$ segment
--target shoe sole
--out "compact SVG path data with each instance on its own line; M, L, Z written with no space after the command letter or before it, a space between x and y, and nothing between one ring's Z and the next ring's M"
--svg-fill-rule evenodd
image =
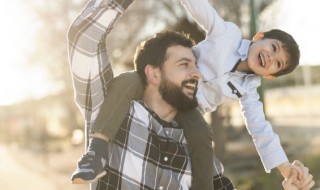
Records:
M91 180L87 180L80 178L74 178L71 182L71 184L87 184L96 182L97 180L105 175L106 175L106 171L104 171L102 172L95 177L95 178Z

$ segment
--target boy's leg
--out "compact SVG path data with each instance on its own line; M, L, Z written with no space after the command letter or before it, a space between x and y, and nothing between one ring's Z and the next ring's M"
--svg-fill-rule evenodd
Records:
M214 177L213 153L212 138L212 132L209 128L207 123L201 114L197 109L192 109L194 110L183 112L179 112L176 117L176 121L184 128L185 135L187 140L190 153L192 165L192 183L191 190L213 190L213 185L212 180Z
M106 156L104 155L105 149L108 145L107 146L107 142L100 138L96 138L94 137L89 140L89 145L85 154L79 159L77 168L73 173L71 177L71 183L75 184L79 184L92 183L94 182L107 173L104 169L104 168L106 161Z
M113 140L119 129L121 124L128 113L130 105L132 100L142 99L143 95L144 87L140 77L137 72L133 71L134 72L128 72L121 74L113 79L110 86L106 97L101 107L98 115L94 123L92 128L93 134L98 133L106 136L109 140Z
M78 184L85 183L90 183L95 181L106 173L104 169L105 163L105 158L107 158L106 149L109 140L113 140L121 124L128 113L131 101L135 99L141 99L143 94L143 85L139 75L135 72L128 72L122 74L115 78L113 80L110 86L106 97L101 107L98 115L93 125L92 131L93 133L87 151L78 162L78 166L71 179L72 183Z

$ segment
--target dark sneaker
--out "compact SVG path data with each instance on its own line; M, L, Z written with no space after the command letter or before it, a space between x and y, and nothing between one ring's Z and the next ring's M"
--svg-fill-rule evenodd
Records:
M78 161L78 165L77 169L73 172L71 179L71 183L74 184L79 184L92 183L98 180L98 179L106 174L104 167L106 163L105 159L99 155L98 154L96 155L94 151L89 151L84 155L83 155L81 159Z

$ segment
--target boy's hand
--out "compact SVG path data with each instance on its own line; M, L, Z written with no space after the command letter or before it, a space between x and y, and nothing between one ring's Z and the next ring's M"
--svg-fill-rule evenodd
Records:
M281 174L285 179L282 184L285 190L310 190L315 184L313 177L310 173L309 175L309 169L302 164L301 162L296 160L291 164L288 162L282 164L277 167Z
M294 161L292 165L293 165L294 168L297 168L302 169L303 173L302 177L299 176L299 180L295 181L293 181L294 185L300 189L298 190L310 190L315 184L314 179L313 181L313 177L310 173L309 175L309 169L303 165L300 161Z
M302 163L298 161L296 161L292 163L294 164L290 164L289 162L286 162L278 166L277 168L280 172L282 176L286 179L291 175L295 176L294 182L299 179L302 179L304 175L304 172L303 167L304 167Z
M299 190L297 186L295 186L293 182L294 180L297 176L296 176L293 174L291 175L286 179L282 182L282 185L285 190Z

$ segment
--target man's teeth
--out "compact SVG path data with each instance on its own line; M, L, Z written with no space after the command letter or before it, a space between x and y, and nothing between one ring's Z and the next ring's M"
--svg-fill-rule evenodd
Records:
M184 85L190 88L195 88L196 84L195 86L195 83L187 83Z

